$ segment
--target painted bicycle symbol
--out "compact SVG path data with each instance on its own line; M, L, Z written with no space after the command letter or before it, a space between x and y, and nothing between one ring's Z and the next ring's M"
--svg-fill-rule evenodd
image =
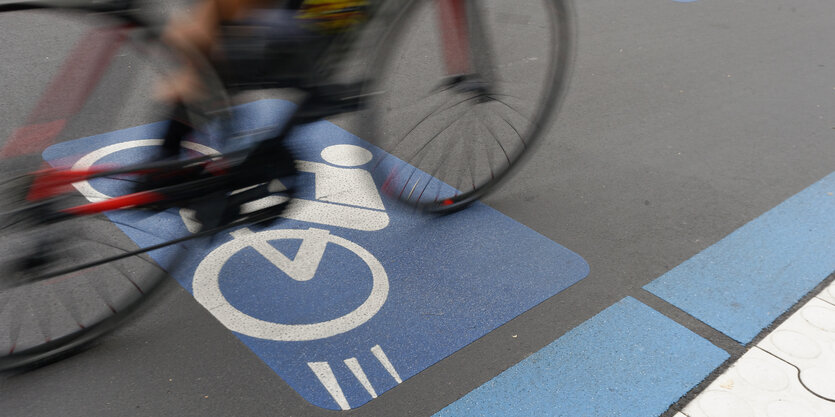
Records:
M371 319L384 305L389 293L389 282L385 269L373 255L358 244L332 234L327 230L312 227L304 230L270 230L254 233L245 228L231 232L234 239L216 248L201 261L193 277L194 297L229 329L253 337L278 341L307 341L325 338L350 331ZM246 248L252 248L288 277L296 281L307 281L313 279L329 244L344 247L364 262L371 274L372 288L366 300L355 309L339 317L314 324L288 324L266 321L248 315L236 308L224 297L219 284L222 267L233 255ZM309 223L366 231L380 230L388 226L389 218L370 173L361 167L371 162L372 156L369 151L359 146L343 144L324 148L320 155L324 162L298 161L300 171L313 174L315 181L315 194L312 200L296 199L282 217ZM143 139L109 145L92 152L76 162L74 169L89 168L109 155L131 149L160 146L163 141L159 139ZM291 260L268 242L285 239L298 240L302 242L296 255ZM91 201L109 198L106 194L96 189L86 180L75 185ZM193 151L206 155L218 153L215 149L192 142L184 142L183 146ZM276 204L280 196L271 196L249 203L252 207L243 209L257 209L259 205ZM181 209L179 214L187 229L191 230L196 226L188 209Z
M195 272L192 285L195 298L229 329L256 338L280 341L308 341L330 337L347 332L367 322L382 308L389 294L389 282L385 269L373 255L358 244L332 234L327 230L312 227L305 230L270 230L254 233L245 228L231 233L234 239L215 249L205 257ZM287 324L267 321L250 316L233 306L222 293L219 281L222 267L235 254L246 248L252 248L293 281L307 281L313 279L329 244L346 248L365 263L371 273L372 288L367 298L359 307L340 317L312 324ZM365 231L381 230L388 225L389 218L369 171L358 167L371 162L372 154L363 148L352 145L334 145L324 148L320 155L325 162L298 161L300 171L315 175L315 200L296 199L283 217L306 222ZM268 242L285 239L302 240L295 257L291 260ZM273 204L276 202L259 200L251 204ZM277 279L283 279L282 274L276 274Z
M234 239L220 246L207 255L197 268L194 275L193 286L194 297L229 329L253 337L278 341L308 341L330 337L347 332L367 322L380 310L388 297L389 283L385 269L372 254L360 246L346 239L333 235L327 230L312 228L304 230L278 229L254 233L245 228L232 232ZM287 324L265 321L246 314L234 307L223 295L219 281L222 267L233 255L246 248L252 248L292 279L298 281L313 280L328 244L341 246L360 258L370 269L373 286L368 297L359 307L340 317L314 324ZM280 239L298 239L302 242L296 255L292 260L268 243Z

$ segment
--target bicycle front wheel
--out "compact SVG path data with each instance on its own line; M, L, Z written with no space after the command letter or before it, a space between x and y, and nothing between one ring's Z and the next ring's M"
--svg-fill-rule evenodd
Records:
M556 114L569 77L572 47L572 14L567 0L450 0L424 1L414 0L397 14L388 16L393 23L372 69L377 76L372 91L380 93L371 114L373 124L378 130L371 141L393 156L384 159L376 169L386 193L407 204L426 211L449 212L463 208L490 192L518 166L546 133L549 122Z
M4 61L0 68L0 169L0 229L0 371L34 364L76 349L112 329L144 303L169 273L178 266L180 247L172 247L164 252L136 253L139 248L173 236L157 236L162 214L151 212L120 212L120 216L72 216L53 222L49 220L63 209L130 192L129 177L117 176L74 184L78 191L62 190L62 198L44 199L31 193L32 172L47 167L68 168L87 158L85 169L95 166L115 167L154 159L169 116L151 94L160 79L178 69L179 56L152 37L139 23L119 14L96 14L70 9L6 4L0 6L0 54ZM201 120L202 110L189 109L192 121ZM91 159L90 155L105 148L112 150ZM156 226L141 230L141 224Z

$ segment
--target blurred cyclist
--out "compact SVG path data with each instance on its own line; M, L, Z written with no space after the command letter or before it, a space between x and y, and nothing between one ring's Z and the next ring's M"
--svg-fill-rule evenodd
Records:
M229 89L257 88L262 85L298 87L304 77L308 77L333 36L353 28L368 18L369 0L201 0L189 11L173 18L164 32L164 37L171 45L187 50L196 50L212 61ZM200 78L193 65L185 65L180 71L164 80L157 87L156 98L174 105L173 119L165 138L163 147L166 157L179 153L181 139L190 131L182 103L198 99L201 93Z
M310 52L311 44L321 43L333 35L354 27L366 19L369 1L365 0L202 0L188 13L184 13L172 19L165 32L164 36L171 45L195 49L215 59L238 67L226 69L240 79L259 76L266 77L268 73L292 74L292 70L280 67L294 66L295 62L274 62L279 52ZM163 84L158 92L159 97L165 99L189 99L199 91L196 87L197 78L188 68ZM253 65L263 73L253 74ZM266 64L272 64L272 68L264 68Z

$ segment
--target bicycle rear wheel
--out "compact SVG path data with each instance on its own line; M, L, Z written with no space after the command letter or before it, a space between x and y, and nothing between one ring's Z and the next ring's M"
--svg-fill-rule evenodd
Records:
M0 69L0 111L5 115L0 122L0 194L0 371L35 364L74 350L110 331L137 310L172 271L179 267L183 245L152 253L134 254L137 248L179 236L158 234L159 226L179 217L177 212L120 211L117 215L72 216L52 223L46 219L62 209L129 192L129 177L116 176L75 184L79 192L66 193L63 197L34 201L29 188L34 177L27 174L45 167L67 168L86 158L92 165L112 167L156 159L168 116L150 94L159 79L179 67L179 56L154 39L140 23L115 14L94 14L62 8L30 8L5 4L0 9L0 55L5 60ZM219 100L207 100L189 107L188 114L202 140L212 141L207 113ZM107 146L116 146L110 152L90 160L90 154ZM122 256L116 261L100 264L96 262ZM182 225L182 237L189 233ZM202 74L210 84L208 72Z
M375 170L387 194L411 206L434 212L451 212L465 207L491 191L517 167L546 133L549 122L556 114L569 77L572 47L572 14L567 0L454 0L424 1L413 0L395 19L371 70L378 75L371 91L381 92L372 108L371 121L378 130L371 141L393 156L382 159Z

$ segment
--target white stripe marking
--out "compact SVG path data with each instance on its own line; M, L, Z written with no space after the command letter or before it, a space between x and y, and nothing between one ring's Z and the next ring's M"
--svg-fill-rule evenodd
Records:
M395 380L398 384L402 383L402 380L392 364L387 357L380 346L381 345L377 345L373 347L372 346L371 351L378 360Z
M371 396L373 398L377 398L377 394L356 358L350 358L343 361L362 385Z
M341 389L330 366L327 362L309 362L308 365L342 410L349 410L350 406Z

